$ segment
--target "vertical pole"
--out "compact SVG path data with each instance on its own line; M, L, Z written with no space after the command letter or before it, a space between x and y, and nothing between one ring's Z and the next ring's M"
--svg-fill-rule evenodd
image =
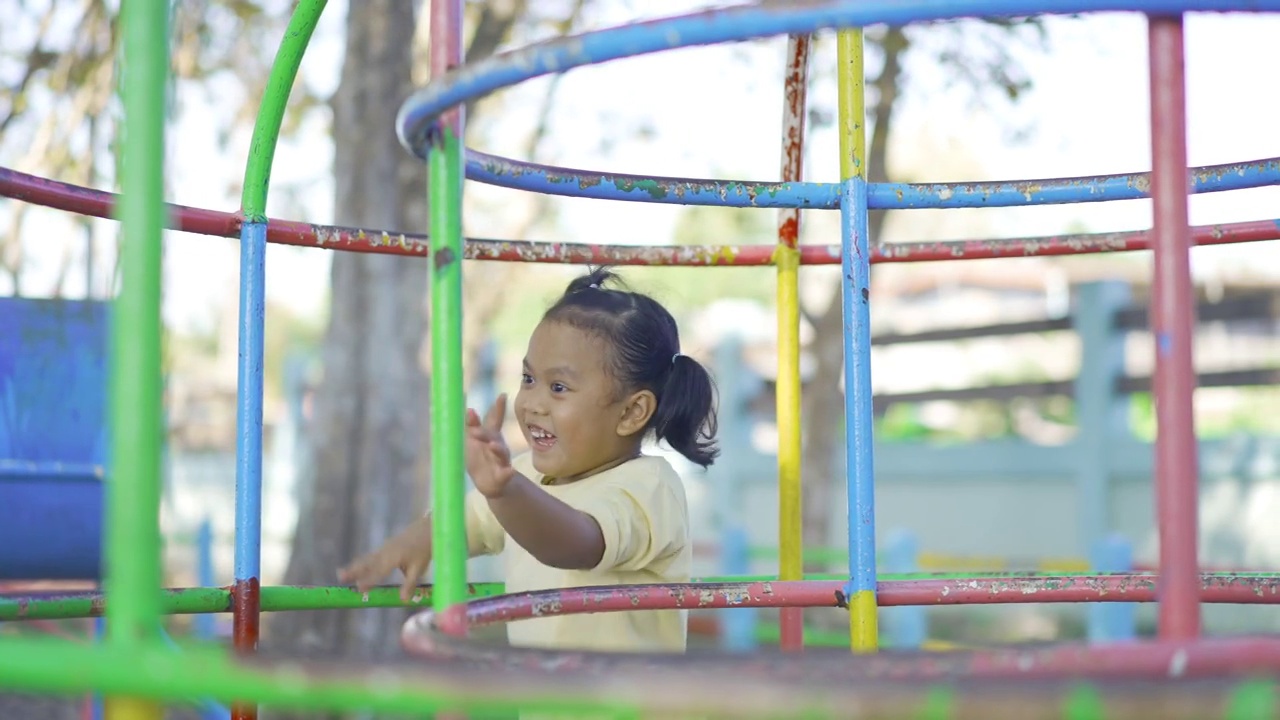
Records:
M164 206L165 108L168 66L168 3L126 3L122 11L124 64L123 81L124 128L122 186L119 210L121 225L120 292L113 304L111 322L109 420L110 451L105 553L107 641L117 646L140 647L158 641L162 576L159 528L162 420L161 361L162 230L166 219ZM107 698L104 707L107 720L161 720L164 711L155 701L116 696Z
M1192 639L1200 633L1197 509L1198 503L1198 450L1195 430L1193 395L1196 383L1193 354L1195 295L1190 276L1188 206L1183 20L1180 16L1148 16L1153 170L1151 188L1153 203L1153 267L1151 321L1155 347L1155 374L1153 390L1157 417L1155 460L1158 532L1159 536L1158 633L1162 639Z
M197 559L197 584L207 589L215 586L215 578L212 547L213 539L211 520L207 515L198 526L196 539ZM193 618L193 623L195 634L199 639L207 641L214 637L215 616L208 613L200 613Z
M798 246L800 209L784 209L779 213L778 244L775 254L777 293L778 364L776 399L776 412L779 437L778 462L779 528L779 579L785 581L803 580L803 525L801 479L801 402L798 281L799 257ZM785 76L781 175L784 182L801 181L803 172L803 162L807 75L810 37L793 35L788 38L788 62ZM800 650L803 645L803 609L786 607L780 611L780 645L783 650Z
M1118 393L1117 382L1124 375L1126 330L1116 327L1117 314L1130 300L1127 283L1108 281L1079 285L1072 320L1080 345L1080 367L1074 386L1074 400L1077 420L1076 455L1076 478L1080 506L1080 548L1086 554L1109 533L1110 526L1109 511L1114 448L1128 439L1128 396Z
M464 406L461 347L462 271L461 207L463 183L461 147L464 123L464 109L460 106L445 113L432 135L428 152L431 261L431 307L432 375L431 379L432 501L434 564L433 608L439 612L466 600L466 559L464 513L464 466L462 433ZM460 0L431 0L431 76L436 79L462 62L462 5Z
M885 609L888 630L886 644L901 649L921 649L928 639L928 620L926 606L902 606ZM919 550L919 542L914 533L905 529L900 529L889 534L884 545L884 562L887 572L907 574L921 572L918 564Z
M838 109L840 138L842 249L842 285L846 435L846 469L850 583L846 589L850 613L850 641L853 652L874 652L878 649L872 413L869 298L870 282L866 168L864 57L862 29L841 30L837 36Z
M720 413L719 436L722 455L709 471L716 498L714 505L722 541L721 554L724 575L731 577L748 575L751 571L751 535L743 519L747 495L750 491L750 473L759 467L751 441L750 399L758 394L760 382L743 360L743 339L735 332L729 332L716 347L714 364L717 376L723 379L720 385ZM737 608L723 613L720 627L722 647L732 651L745 652L754 649L758 643L756 635L759 610L752 608Z
M265 305L266 205L272 164L287 100L305 50L327 0L302 0L296 7L275 58L253 132L242 192L242 222L240 251L239 348L237 403L237 448L235 514L234 581L232 589L233 645L238 653L256 652L259 637L262 473L262 428ZM252 720L257 717L257 705L236 703L231 708L232 720Z

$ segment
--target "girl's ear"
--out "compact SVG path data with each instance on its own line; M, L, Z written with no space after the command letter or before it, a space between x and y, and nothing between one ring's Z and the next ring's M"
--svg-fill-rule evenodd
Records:
M619 436L628 437L644 430L656 410L657 400L653 392L649 390L641 390L626 398L623 407L623 411L616 430Z

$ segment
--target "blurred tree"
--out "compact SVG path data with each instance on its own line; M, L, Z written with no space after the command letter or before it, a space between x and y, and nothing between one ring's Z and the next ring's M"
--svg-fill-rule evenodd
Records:
M429 482L429 370L426 366L428 264L426 259L336 252L331 264L332 307L322 353L323 376L317 388L309 442L312 455L285 583L308 585L332 583L338 567L380 544L424 510ZM424 38L427 16L401 0L366 0L350 5L346 22L346 51L340 82L332 101L334 124L335 221L341 225L377 228L427 228L426 168L404 151L392 131L399 106L426 77L414 77L415 37ZM291 654L377 660L400 655L398 633L407 609L300 612L271 618L264 646ZM470 7L468 61L489 56L515 33L562 33L570 27L584 3L566 3L560 16L530 14L524 1L488 3ZM512 270L501 264L468 263L465 297L468 354L481 343L484 325L500 305ZM469 138L484 124L471 121L501 105L501 99L487 99L468 108ZM537 121L525 149L532 155L546 130L545 119ZM536 208L511 231L518 237L526 232L539 217Z
M81 185L112 188L118 176L114 160L120 106L115 92L119 78L118 2L103 0L49 0L43 3L20 2L6 11L0 27L0 164ZM190 0L173 4L171 115L180 114L185 89L214 94L222 81L241 87L240 102L220 103L229 115L220 119L219 148L226 149L236 128L252 121L270 67L271 53L291 9L291 3L248 0ZM31 235L22 232L31 206L15 202L4 219L8 227L0 235L0 280L7 280L17 295L23 291ZM81 222L89 241L83 250L64 239L53 293L60 296L73 270L114 262L114 247L96 248L89 220ZM291 134L320 99L301 82L292 95L284 134ZM41 238L42 252L48 255L47 238Z

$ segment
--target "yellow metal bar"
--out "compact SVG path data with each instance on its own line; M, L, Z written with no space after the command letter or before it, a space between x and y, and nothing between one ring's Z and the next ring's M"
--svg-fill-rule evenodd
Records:
M801 396L799 366L799 325L798 274L800 255L798 248L779 245L774 255L777 271L777 286L778 360L776 406L779 446L778 451L779 495L779 580L801 580L803 575L802 550L801 467Z
M865 97L863 31L859 28L840 30L837 37L838 115L840 154L841 183L852 181L866 182ZM850 626L850 643L854 653L869 653L878 650L878 624L873 575L866 580L873 587L854 587L849 594ZM866 210L863 206L851 211L865 214ZM873 569L858 573L859 576L873 573ZM855 527L849 528L852 543ZM865 229L865 216L861 224ZM851 561L854 554L851 546Z
M841 181L855 178L866 179L865 98L863 32L859 27L840 31L837 36L838 92L838 111Z

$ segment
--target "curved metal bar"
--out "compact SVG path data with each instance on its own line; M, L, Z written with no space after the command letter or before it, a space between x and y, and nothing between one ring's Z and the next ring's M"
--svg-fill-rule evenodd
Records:
M397 114L396 131L401 144L414 155L424 159L440 115L450 108L519 82L577 67L673 49L790 34L808 34L825 29L882 24L897 25L971 17L998 17L1116 11L1168 14L1190 11L1280 11L1280 0L1028 0L898 0L885 7L859 0L824 0L798 4L763 2L757 5L714 10L638 23L542 42L459 67L408 97Z
M596 264L672 266L767 266L773 264L774 245L692 245L688 246L636 245L604 245L467 238L464 249L465 259L553 264ZM1150 242L1148 230L999 239L881 244L873 248L872 263L925 262L946 260L1068 255L1149 250ZM427 257L429 250L427 235L380 229L318 225L289 220L267 219L267 242L344 251ZM48 179L0 167L0 196L102 219L112 219L118 196L108 192ZM168 203L167 227L185 232L229 238L239 236L242 220L239 214ZM1280 218L1274 219L1192 227L1193 243L1203 246L1280 240ZM840 245L800 245L802 265L840 264Z
M775 608L841 605L843 581L782 581L763 583L701 583L577 588L500 596L473 601L438 614L428 611L413 615L402 628L402 645L414 655L505 670L567 668L590 674L603 671L643 672L695 663L701 673L767 666L780 676L851 681L885 678L919 681L952 678L1002 678L1123 677L1134 679L1175 675L1179 678L1280 672L1280 638L1136 643L1110 647L1070 644L1031 648L1013 647L950 653L885 653L862 657L843 650L810 649L800 656L787 654L785 662L776 662L774 653L744 655L723 652L655 653L635 654L486 646L463 639L469 627L555 615L663 609ZM1071 602L1153 602L1156 598L1156 575L1130 575L983 578L881 582L877 593L880 605ZM1273 576L1203 574L1201 600L1226 603L1280 603L1280 579Z
M304 659L261 654L247 659L203 650L186 650L196 656L178 662L172 649L151 645L124 648L103 644L86 647L15 637L6 639L0 658L0 675L14 691L74 693L103 688L119 694L175 702L207 696L224 702L237 699L305 711L384 713L406 718L460 711L474 717L512 716L519 712L571 717L787 719L837 718L851 720L919 717L996 720L1064 718L1123 720L1191 720L1275 718L1277 683L1262 670L1188 682L1167 672L1185 666L1200 674L1206 664L1237 658L1235 668L1262 653L1275 653L1277 640L1220 639L1190 643L1141 643L1106 649L1078 649L1081 664L1101 658L1100 671L1142 652L1148 667L1168 660L1164 677L1152 679L1102 678L1083 683L1079 677L967 679L926 688L895 671L906 663L923 664L958 675L968 657L958 653L907 653L886 651L873 659L864 657L860 674L843 672L849 659L818 652L797 654L763 653L718 659L698 654L661 660L636 670L643 658L619 656L615 665L606 659L508 668L480 662L421 661L371 664L337 660L315 653ZM999 658L1012 667L1028 658L1034 663L1046 651L1022 648Z
M467 179L495 186L561 196L646 203L768 208L839 209L839 183L805 182L768 182L637 175L543 165L520 161L468 149L466 164ZM868 202L871 209L931 209L1029 206L1099 202L1149 198L1150 172L1091 176L1004 181L933 183L875 183L868 185ZM1252 161L1190 168L1191 192L1200 194L1253 188L1280 184L1280 156Z

